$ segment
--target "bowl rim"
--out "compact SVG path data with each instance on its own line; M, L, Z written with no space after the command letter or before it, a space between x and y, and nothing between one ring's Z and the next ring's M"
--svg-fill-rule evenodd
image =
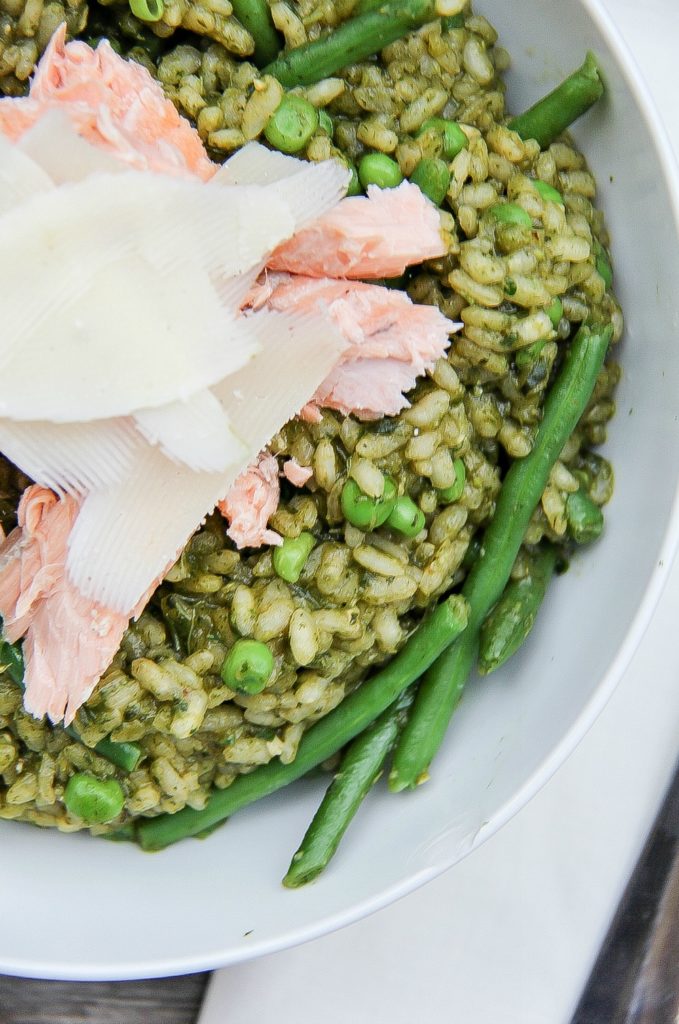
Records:
M443 849L435 862L342 909L268 939L256 940L250 945L220 952L117 964L113 969L105 963L91 964L85 970L76 968L72 963L55 960L29 963L24 960L2 959L0 970L10 976L82 982L151 979L219 969L275 953L318 938L354 923L382 909L437 877L467 856L500 829L538 793L577 746L608 702L644 635L669 577L679 542L679 482L674 494L668 523L648 582L625 639L592 695L564 736L523 784L475 834L467 849ZM637 61L602 0L578 0L604 37L617 64L648 125L672 211L676 233L679 238L679 161L660 113Z

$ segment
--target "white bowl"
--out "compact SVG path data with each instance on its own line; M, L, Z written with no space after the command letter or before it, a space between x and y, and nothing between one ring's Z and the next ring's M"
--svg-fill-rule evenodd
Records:
M603 540L554 585L529 644L496 678L471 684L427 784L414 794L391 796L382 789L374 790L329 869L316 884L299 891L285 891L279 882L320 798L322 783L308 779L244 811L205 842L187 841L161 854L145 855L133 846L95 841L84 835L67 836L2 822L0 889L0 973L79 980L137 978L214 968L280 949L338 928L387 904L445 870L492 834L538 790L581 738L609 696L642 635L664 583L677 539L679 321L675 297L679 273L676 211L679 204L668 143L627 50L597 0L478 0L477 8L495 24L516 65L508 78L511 108L521 110L577 65L589 47L600 57L608 85L607 97L575 132L595 172L612 234L617 289L627 317L623 379L606 452L616 466L617 482Z

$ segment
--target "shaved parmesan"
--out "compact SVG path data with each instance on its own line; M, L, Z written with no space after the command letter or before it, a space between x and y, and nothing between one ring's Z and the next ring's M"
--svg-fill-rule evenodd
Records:
M346 193L350 179L350 171L339 161L328 160L318 164L313 164L270 150L256 142L250 142L230 158L217 172L211 180L211 184L240 186L247 185L276 186L276 194L285 200L293 213L296 231L331 210Z
M80 495L119 480L130 466L135 449L143 445L142 439L135 431L131 421L120 419L88 423L57 424L37 421L17 422L0 418L0 450L36 482L60 494Z
M129 257L125 264L116 263L83 294L67 315L56 316L50 325L31 331L21 344L12 348L0 363L0 414L19 420L42 418L59 422L108 418L186 398L243 366L257 350L258 344L244 320L228 316L205 274L155 273L140 257Z
M337 331L319 314L292 317L262 310L247 319L263 348L245 367L219 385L214 391L247 448L247 454L224 473L199 473L170 460L156 447L139 452L123 480L86 496L70 536L67 569L71 582L86 596L114 610L129 613L148 590L149 581L164 574L202 520L226 494L236 477L255 457L279 427L299 411L339 358L344 344Z
M51 190L54 184L48 175L32 158L10 142L0 132L0 215L33 196Z
M239 465L247 454L246 446L239 440L221 403L208 389L197 393L185 402L175 402L157 408L137 411L134 417L135 423L145 438L152 444L158 444L166 455L196 470L223 472L237 461Z
M16 148L28 156L45 171L50 181L57 185L69 182L78 182L95 173L120 173L126 170L126 165L107 151L90 143L78 133L65 110L55 108L47 109L30 129L21 136Z

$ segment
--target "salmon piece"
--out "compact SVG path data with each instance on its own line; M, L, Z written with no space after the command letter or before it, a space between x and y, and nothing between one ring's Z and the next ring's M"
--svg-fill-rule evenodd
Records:
M390 278L400 276L408 266L447 254L448 246L443 234L438 210L413 183L405 181L396 188L383 190L369 185L367 197L346 197L332 209L275 250L267 264L270 269L318 277L352 278Z
M293 457L285 461L283 465L283 474L293 486L299 487L303 487L313 475L313 469L301 466Z
M117 613L83 597L67 579L65 571L68 538L79 509L79 503L72 497L57 498L55 493L34 484L23 493L18 510L19 524L0 546L0 610L4 623L4 634L11 643L24 636L25 686L24 706L37 718L47 714L55 724L63 719L69 724L115 655L131 616ZM151 595L145 595L143 603L133 613L138 613Z
M431 369L447 348L451 331L461 328L462 324L452 324L436 307L413 304L405 293L376 285L282 274L268 274L251 293L250 300L254 306L265 304L273 310L302 312L311 308L324 309L347 341L348 346L333 369L314 394L311 406L307 405L301 414L308 419L314 418L313 406L323 406L366 419L396 414L409 404L404 394L414 386L418 376Z
M267 452L262 452L255 463L250 466L235 480L226 497L216 505L220 512L230 523L227 533L238 548L249 547L259 547L265 544L278 545L282 544L282 538L275 531L267 529L268 520L278 507L280 492L277 459Z
M119 56L104 39L95 50L82 41L65 42L66 27L63 23L54 33L38 66L27 98L3 99L0 103L0 132L15 142L35 124L45 111L56 108L65 112L79 134L87 141L108 151L131 167L184 178L197 176L204 180L210 179L218 168L208 157L198 134L164 95L161 87L142 66Z

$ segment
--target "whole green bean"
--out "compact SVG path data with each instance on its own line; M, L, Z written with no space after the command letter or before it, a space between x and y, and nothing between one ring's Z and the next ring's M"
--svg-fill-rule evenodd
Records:
M419 685L416 700L417 715L411 714L404 728L395 750L388 782L390 791L395 792L421 784L428 779L428 767L430 758L424 763L420 750L432 748L436 752L442 741L450 718L461 698L466 681L474 663L478 646L478 632L470 632L468 627L458 640L448 647L425 673Z
M140 822L137 831L138 841L145 850L158 850L186 837L196 834L230 816L238 810L294 781L333 755L374 721L409 686L422 674L442 651L464 630L467 622L467 602L458 595L453 595L441 603L426 617L401 650L388 664L365 682L332 711L312 726L303 736L295 758L291 763L271 762L246 775L240 775L226 790L214 790L202 811L187 807L175 814L166 814Z
M340 768L330 785L297 851L293 857L283 883L287 888L295 888L314 880L324 869L334 855L343 836L362 802L381 773L384 762L396 739L414 698L414 691L412 687L407 690L368 728L353 741L344 754Z
M429 765L439 747L472 665L481 624L504 590L531 516L547 483L552 467L586 407L605 357L613 327L583 325L577 333L546 399L543 417L530 454L512 463L501 488L494 513L485 531L481 550L465 581L462 591L469 603L469 621L464 636L444 655L442 663L431 670L419 688L413 711L396 747L390 779L390 788L395 791L414 787L426 778Z
M231 0L235 16L250 33L255 41L254 62L259 68L276 59L282 47L282 41L275 28L271 16L270 7L266 0Z
M364 60L428 21L434 20L436 16L434 0L388 0L374 9L370 9L341 24L330 34L290 50L264 68L264 73L272 75L288 88L312 84L335 73L348 65Z
M550 93L537 102L524 113L510 120L508 127L518 133L522 139L536 139L543 151L576 120L588 110L603 94L604 87L596 57L589 51L583 64Z
M116 742L106 737L95 745L94 749L98 754L117 766L128 772L135 769L141 757L142 752L138 745L130 742ZM16 684L23 690L24 666L22 651L18 645L9 643L5 640L0 640L0 664L12 680ZM78 742L84 743L74 726L67 726L64 730Z
M98 754L116 766L129 773L137 767L142 755L141 749L136 743L130 742L112 741L109 736L98 741L92 749ZM87 746L78 732L73 726L67 726L65 731L83 745Z
M531 564L528 576L518 580L510 580L502 595L481 626L479 648L478 671L483 675L490 674L507 661L518 649L531 631L557 564L557 552L554 546L546 545L539 549Z

